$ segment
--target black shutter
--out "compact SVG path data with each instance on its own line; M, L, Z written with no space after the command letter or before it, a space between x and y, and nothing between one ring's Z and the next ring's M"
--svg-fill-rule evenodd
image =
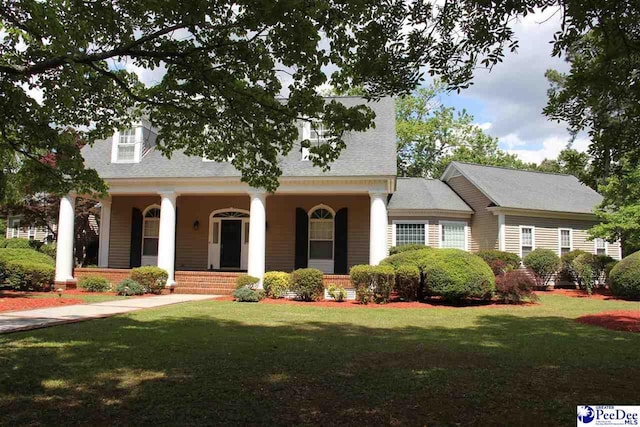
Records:
M132 208L131 229L130 256L130 268L141 267L142 245L142 238L143 218L142 211L136 208Z
M309 219L306 210L300 208L296 208L296 226L295 249L295 269L304 268L308 267L308 231Z
M348 208L341 208L336 214L334 222L335 247L334 266L334 274L347 274L348 272Z

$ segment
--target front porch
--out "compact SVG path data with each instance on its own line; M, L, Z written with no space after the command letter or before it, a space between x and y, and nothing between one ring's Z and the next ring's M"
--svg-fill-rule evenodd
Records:
M184 271L175 271L175 284L170 288L169 292L185 294L207 294L228 295L232 294L236 286L236 278L243 273L235 272ZM77 279L84 277L95 276L101 276L106 278L115 285L124 279L130 277L131 269L97 268L76 268L73 276ZM332 284L343 286L345 289L351 287L348 275L343 275L325 274L323 279L325 288Z
M203 282L211 289L215 283L225 282L222 291L242 272L262 279L266 271L291 271L304 267L316 268L328 275L345 275L354 264L377 264L387 253L387 195L390 189L386 180L356 182L329 182L305 185L301 182L283 184L275 194L247 189L243 192L236 187L213 187L204 183L187 187L175 186L169 190L112 185L110 197L101 201L102 212L100 224L99 267L108 270L109 275L126 274L117 272L145 265L156 265L169 273L168 285L196 291ZM56 266L56 286L73 285L77 277L73 269L73 229L75 196L67 195L61 199ZM83 274L86 269L76 269L76 273Z

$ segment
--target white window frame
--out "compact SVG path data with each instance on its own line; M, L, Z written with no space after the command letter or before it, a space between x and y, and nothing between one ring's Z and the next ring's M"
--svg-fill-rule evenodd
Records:
M36 240L37 232L37 228L34 226L29 226L27 230L27 239L32 240Z
M443 230L443 225L464 225L464 232L465 236L464 241L464 250L469 252L469 224L465 221L457 221L441 220L438 224L438 248L442 248L443 240L442 242Z
M10 234L7 238L17 238L19 237L20 225L20 218L11 218L8 222L8 230L10 230Z
M315 143L317 144L321 144L329 142L332 138L324 136L324 131L321 135L316 132L317 138L312 138L312 124L318 123L322 126L324 126L323 121L319 119L313 119L302 122L302 140L309 140L311 144ZM311 155L309 147L301 147L301 161L307 161L311 160Z
M392 246L397 246L397 224L406 224L408 225L413 224L424 224L424 245L428 245L429 225L429 220L392 220Z
M335 218L336 214L335 210L328 206L323 204L315 206L308 211L308 249L307 247L308 265L309 268L316 268L327 274L331 274L334 272L335 258L335 242L336 238L335 233ZM332 259L311 259L311 225L312 221L321 222L330 222L332 225ZM320 209L324 209L332 214L332 220L312 219L311 217L313 213ZM329 241L326 239L312 239L315 241Z
M562 248L563 250L562 241L562 232L565 231L569 231L569 252L573 251L573 230L572 228L568 228L564 227L566 228L558 228L558 256L562 256Z
M152 204L146 208L143 212L143 220L141 238L142 239L141 246L141 266L153 266L157 265L158 254L154 256L150 255L144 255L145 233L145 222L149 220L145 216L150 210L155 209L161 210L160 205L156 204ZM157 220L159 230L160 217ZM155 217L154 219L149 219L150 220L156 221ZM159 244L159 234L157 238ZM159 246L158 249L159 252Z
M535 235L536 233L535 226L529 225L520 225L519 228L519 255L521 259L523 258L523 254L522 249L523 245L522 238L522 230L526 228L530 228L532 231L531 236L532 234L532 242L531 251L534 251L536 248L536 242Z
M608 243L605 239L601 239L604 243L604 251L605 251L604 255L608 255L609 252ZM598 239L600 238L595 238L594 241L594 254L597 255L598 255Z
M139 163L145 154L149 150L145 150L144 137L144 129L148 129L150 133L157 134L157 129L153 128L149 122L144 120L133 123L129 129L134 129L134 143L120 144L120 130L116 129L113 135L111 158L112 163L130 164L131 163ZM134 155L132 160L120 160L118 157L118 149L120 145L134 145Z

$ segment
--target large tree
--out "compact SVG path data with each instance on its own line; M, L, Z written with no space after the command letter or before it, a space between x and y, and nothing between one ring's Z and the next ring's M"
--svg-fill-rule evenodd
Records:
M606 223L591 229L592 236L605 238L611 241L621 239L626 253L640 248L640 180L638 175L640 168L640 86L638 82L640 65L640 9L636 3L612 1L608 13L603 12L593 17L597 25L589 27L588 31L577 33L568 41L566 58L570 65L569 73L565 73L549 70L547 76L551 84L548 104L544 111L550 118L566 122L570 131L575 135L585 131L591 140L589 148L590 162L581 179L602 193L605 199L596 212Z
M176 150L221 161L233 156L233 163L250 185L274 190L279 175L278 156L291 151L298 132L294 119L322 119L333 133L333 143L311 148L314 164L325 168L344 147L342 132L364 130L373 124L373 113L364 106L345 107L337 102L325 103L315 90L328 80L340 90L361 85L369 97L407 93L420 81L422 65L442 76L452 88L466 86L479 59L487 66L498 61L505 43L512 37L508 17L532 10L526 2L489 8L474 1L440 3L366 0L360 2L283 0L234 1L212 0L121 1L115 0L90 2L6 0L0 10L0 154L3 166L0 181L4 197L24 193L105 190L95 172L84 170L79 148L111 134L114 127L126 127L132 119L144 113L160 130L158 149L168 156ZM134 70L161 70L157 82L147 85L140 82Z
M504 151L499 148L497 139L488 135L474 123L473 117L465 111L458 111L451 107L445 106L439 99L445 90L445 86L438 82L428 87L419 89L413 93L399 98L396 102L396 126L398 142L398 166L399 174L404 176L439 177L443 172L448 164L455 160L490 165L529 169L535 167L520 160L515 156Z

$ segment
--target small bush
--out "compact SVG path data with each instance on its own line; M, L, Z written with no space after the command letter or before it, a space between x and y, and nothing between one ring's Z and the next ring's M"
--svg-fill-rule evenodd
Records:
M602 271L599 268L599 261L596 255L586 253L580 255L573 260L572 267L579 281L580 288L586 290L591 295L592 290Z
M260 280L260 279L253 276L251 276L247 274L242 274L237 277L236 282L236 289L244 288L245 287L251 289L255 289Z
M389 250L389 254L392 255L409 251L419 250L422 249L427 248L427 246L422 244L407 244L403 245L397 246L392 246Z
M605 264L604 268L604 272L605 280L606 284L610 285L611 281L610 279L612 270L620 262L615 260L614 260Z
M519 268L521 263L521 260L519 256L515 254L507 252L495 250L482 250L475 253L481 258L490 266L496 276L510 270L515 270Z
M234 299L239 302L258 302L264 298L266 293L261 289L252 289L247 285L243 285L235 290L233 294Z
M581 255L590 253L582 250L573 250L563 255L560 259L560 270L558 273L558 279L556 284L556 288L562 282L568 282L574 287L576 283L579 285L579 278L574 268L573 263L576 258Z
M5 245L4 247L10 249L33 249L29 239L16 238L14 239L10 239L6 240Z
M554 251L547 249L535 249L524 258L523 262L525 266L533 272L536 284L539 287L547 287L550 283L554 276L558 272L560 265L560 260Z
M7 239L4 236L0 236L0 248L4 248L6 247L6 243Z
M612 293L618 297L633 300L640 300L640 250L626 257L615 265L611 271L610 276L610 288Z
M128 296L138 295L142 295L145 293L145 289L141 284L134 280L129 278L126 278L117 285L115 289L117 295Z
M418 292L420 287L421 277L419 268L417 266L407 265L401 265L395 269L395 289L399 297L405 300L411 301L418 299Z
M54 259L56 258L56 244L52 243L46 245L42 245L39 249L39 251L49 256Z
M137 282L144 287L146 293L150 293L159 294L165 286L168 278L168 273L159 267L149 266L133 268L131 271L131 279Z
M511 270L496 277L496 295L499 301L506 304L519 304L526 300L532 301L537 301L538 299L534 292L535 282L527 273L521 270Z
M312 268L301 268L291 273L291 279L290 290L295 293L298 299L305 301L315 301L321 299L324 295L323 274L320 270Z
M281 298L285 296L289 288L290 284L290 277L289 273L276 271L265 273L263 280L263 284L266 295L270 298Z
M8 248L6 249L0 249L0 283L4 281L8 285L17 290L36 291L48 290L54 281L54 261L48 256L31 249L16 249Z
M329 296L337 302L342 302L346 299L347 295L347 293L343 286L332 284L328 287L328 292Z
M86 276L79 279L78 283L78 287L88 292L106 292L111 290L111 285L108 279L104 277L100 276Z
M386 265L370 266L372 265L358 265L351 268L350 273L350 279L356 290L356 300L363 304L367 304L372 301L379 304L388 302L392 290L394 286L395 276L395 272L393 267Z

